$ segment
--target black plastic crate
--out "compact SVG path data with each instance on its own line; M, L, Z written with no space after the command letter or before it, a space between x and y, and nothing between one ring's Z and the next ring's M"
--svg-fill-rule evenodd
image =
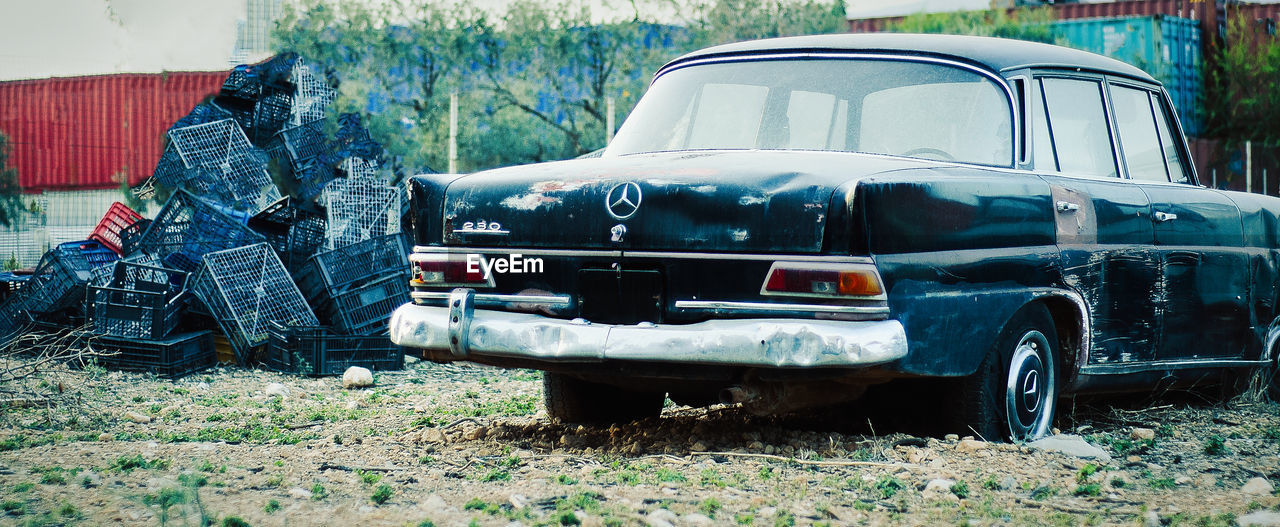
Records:
M269 327L270 338L266 350L264 361L268 367L279 371L309 375L341 375L348 367L357 366L377 371L401 370L404 366L404 348L394 345L386 334L353 336L341 335L326 327L289 327L273 322Z
M326 320L340 332L349 335L366 335L385 331L392 312L397 308L409 301L407 274L395 274L362 284L349 287L342 291L329 294L327 299L321 299L319 310L322 314L322 320Z
M325 154L310 161L303 166L295 170L295 177L298 183L297 188L297 196L303 199L311 200L320 195L328 184L339 177L338 170L329 161L329 155Z
M6 347L14 339L20 336L25 331L27 326L31 321L25 309L25 301L22 290L0 302L0 348Z
M93 240L81 240L83 241L66 242L60 244L54 249L69 256L79 255L93 270L113 263L119 259L119 255L105 245Z
M287 152L289 158L295 171L299 171L311 161L327 153L332 152L333 148L325 132L325 121L321 119L282 129L277 135L277 138Z
M122 261L116 264L112 279L106 286L91 286L89 297L92 322L96 333L116 336L159 339L170 333L180 321L190 296L186 290L187 272Z
M306 206L294 199L286 197L276 202L249 219L248 226L265 237L267 241L276 251L282 262L291 273L295 272L303 266L309 258L321 248L325 240L326 219L324 214L313 206Z
M120 230L120 234L122 253L125 256L135 255L138 251L138 244L142 236L153 221L147 218L142 218Z
M246 217L237 216L231 211L196 197L185 190L180 190L171 197L137 242L134 249L144 251L159 257L165 266L189 272L197 271L203 256L209 253L263 242L265 238L245 225Z
M262 95L263 86L257 74L250 66L240 65L235 67L225 80L219 92L220 96L230 97L247 100L256 100Z
M307 261L295 278L302 293L310 299L317 300L327 293L332 294L358 282L368 282L388 276L398 276L407 282L409 270L408 260L404 249L403 234L398 233L374 238L343 247L319 253Z
M100 358L99 363L105 367L117 369L148 372L157 375L172 378L178 378L211 367L216 363L212 331L201 331L175 335L159 340L124 337L102 336L93 339L90 345L93 350L110 355Z
M92 268L82 252L77 248L60 246L45 253L35 270L23 288L25 294L21 295L24 310L33 315L49 314L64 310L78 310L82 308L85 297L86 286L91 277Z

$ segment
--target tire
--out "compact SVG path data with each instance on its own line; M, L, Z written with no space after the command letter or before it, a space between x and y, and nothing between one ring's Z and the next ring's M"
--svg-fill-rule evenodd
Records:
M961 382L961 392L957 402L960 407L955 414L959 422L952 428L962 435L975 433L988 441L1002 440L1018 443L1035 440L1050 434L1057 402L1057 333L1048 310L1043 305L1033 304L1018 311L1007 323L977 371Z
M605 424L630 422L639 419L658 416L661 412L666 394L662 392L643 392L631 391L605 384L593 383L560 373L543 372L544 401L548 414L553 422L562 423Z

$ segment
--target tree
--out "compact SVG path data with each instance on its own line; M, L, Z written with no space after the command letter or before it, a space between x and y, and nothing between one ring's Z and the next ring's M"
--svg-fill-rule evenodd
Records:
M1045 7L1011 10L1001 9L939 13L922 13L910 15L897 22L889 23L884 30L893 32L936 33L999 37L1048 43L1057 43L1058 39L1050 24L1054 19L1053 9Z
M13 226L27 210L22 200L22 190L16 169L8 166L9 148L8 137L0 132L0 225L7 227Z
M574 157L604 147L608 100L614 100L618 117L625 116L643 93L652 74L665 62L699 47L750 38L841 31L845 23L843 0L725 0L686 5L668 0L633 1L634 17L602 21L588 7L568 0L552 5L529 0L516 1L498 16L471 7L431 1L421 4L312 1L297 7L288 4L275 32L279 49L293 51L334 69L340 85L335 111L366 113L365 125L391 156L414 168L446 166L449 95L459 95L459 168L464 171ZM664 23L641 15L665 10L691 14L679 24Z
M1263 146L1280 147L1280 39L1255 30L1254 23L1240 13L1228 21L1228 40L1211 51L1217 58L1209 63L1216 66L1206 71L1205 91L1202 99L1206 136L1225 139L1229 148L1249 140Z

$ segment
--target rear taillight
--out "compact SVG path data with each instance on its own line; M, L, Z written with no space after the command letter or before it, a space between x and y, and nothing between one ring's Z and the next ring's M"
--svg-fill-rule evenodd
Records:
M456 254L416 254L411 257L413 268L413 285L426 286L438 286L442 287L453 286L492 287L494 282L491 277L486 278L484 272L483 257L478 255Z
M761 289L761 295L771 295L840 298L884 298L884 291L878 274L874 266L867 264L837 264L794 262L775 262L769 272Z

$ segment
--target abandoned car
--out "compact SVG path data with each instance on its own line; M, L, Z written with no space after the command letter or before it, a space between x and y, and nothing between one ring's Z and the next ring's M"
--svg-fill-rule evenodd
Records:
M1051 45L980 37L890 34L859 34L783 38L725 45L687 54L661 68L643 98L600 157L500 169L469 175L420 175L411 182L415 235L411 302L395 311L390 338L435 359L544 370L545 402L551 418L571 422L614 422L659 414L666 396L681 404L740 403L756 413L777 413L855 399L871 385L908 379L951 392L934 403L938 419L953 431L1018 442L1048 434L1060 395L1140 389L1232 373L1270 371L1275 353L1280 200L1201 187L1170 99L1157 80L1133 66L1093 54Z

